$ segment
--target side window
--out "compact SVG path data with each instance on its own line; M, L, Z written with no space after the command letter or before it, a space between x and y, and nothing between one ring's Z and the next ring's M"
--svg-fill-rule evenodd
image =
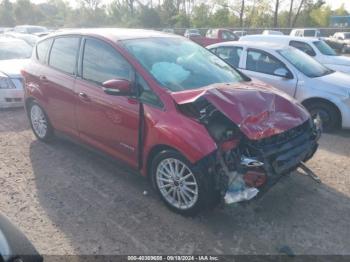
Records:
M80 37L60 37L55 39L51 51L49 61L49 65L54 68L62 71L69 74L74 74L75 72L76 60L77 54L79 47Z
M138 73L136 76L136 82L140 91L140 97L139 95L140 100L144 103L153 105L157 107L163 107L163 104L159 98L148 85L144 79Z
M316 54L312 47L308 44L303 42L297 41L290 41L289 45L298 49L302 51L311 56L316 56Z
M239 47L218 47L216 51L216 54L221 58L231 65L235 67L239 67L239 62L242 54L243 48Z
M98 84L101 84L105 81L118 78L118 79L122 79L131 80L134 72L132 68L129 64L116 50L106 43L99 40L91 39L87 39L85 43L83 59L82 68L82 77L86 80L91 81Z
M36 50L37 58L40 63L45 63L46 61L46 56L51 45L53 40L51 39L47 39L37 44Z
M247 55L247 59L246 68L248 70L267 74L274 75L275 75L275 71L278 69L284 69L288 71L288 70L283 63L274 57L264 52L259 51L255 50L249 50Z

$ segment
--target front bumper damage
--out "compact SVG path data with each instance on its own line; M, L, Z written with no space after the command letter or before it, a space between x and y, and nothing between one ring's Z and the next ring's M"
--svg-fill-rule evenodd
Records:
M309 120L301 125L280 134L259 140L250 140L245 137L241 138L238 145L232 149L225 152L220 148L215 152L198 163L202 170L212 177L215 185L215 189L220 192L222 202L228 204L253 199L256 195L260 197L266 192L282 177L297 169L303 163L311 159L318 147L318 143L321 133L321 128L315 121Z

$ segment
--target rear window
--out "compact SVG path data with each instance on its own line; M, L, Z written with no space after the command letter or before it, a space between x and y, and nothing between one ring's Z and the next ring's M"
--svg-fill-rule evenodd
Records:
M78 37L63 37L55 39L50 55L49 65L54 68L69 74L74 74L76 62L77 53L79 48L79 44L80 38Z
M51 45L53 40L52 39L48 39L43 41L39 43L38 42L37 49L37 59L40 61L38 62L45 63L46 61L46 56L49 49Z

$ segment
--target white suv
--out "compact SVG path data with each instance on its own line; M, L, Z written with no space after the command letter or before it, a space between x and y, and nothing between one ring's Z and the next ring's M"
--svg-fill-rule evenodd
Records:
M293 29L290 34L290 36L305 37L320 37L321 35L320 31L318 29L310 28L303 28L299 29Z
M296 48L306 53L315 59L322 64L333 70L342 72L346 73L350 73L350 57L342 56L338 55L326 42L322 40L317 38L284 36L274 35L249 35L249 36L240 37L239 41L251 42L260 43L273 43L286 46L291 46Z

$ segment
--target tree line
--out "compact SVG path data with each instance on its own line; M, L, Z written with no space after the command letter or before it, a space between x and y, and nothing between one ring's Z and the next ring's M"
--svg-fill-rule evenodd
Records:
M0 4L0 27L10 27L21 24L45 25L51 28L72 27L130 27L153 28L187 28L194 27L199 28L220 27L265 28L302 27L328 27L330 16L335 15L349 15L348 11L342 6L334 11L322 0L221 0L217 1L187 0L114 0L108 4L100 0L78 0L73 7L66 0L50 0L36 5L29 0L20 0L14 1L2 0Z

